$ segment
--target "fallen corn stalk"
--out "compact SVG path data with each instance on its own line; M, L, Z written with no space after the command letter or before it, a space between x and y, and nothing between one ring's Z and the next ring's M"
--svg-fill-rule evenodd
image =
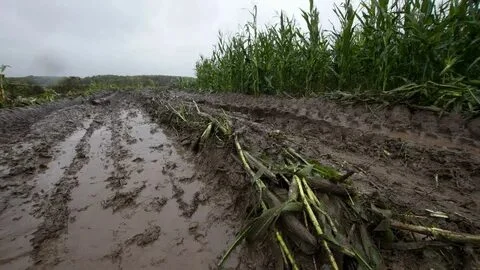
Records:
M259 206L262 210L260 215L250 221L238 235L231 247L227 250L218 265L220 268L235 248L245 239L253 240L264 237L268 232L276 242L283 255L284 260L294 269L299 269L296 258L296 251L313 257L323 254L326 263L330 269L339 269L342 264L341 257L346 256L356 259L358 267L364 269L376 269L382 265L382 259L367 229L374 219L368 220L367 211L363 210L362 203L354 203L352 198L357 195L354 189L344 183L352 175L353 171L341 174L333 168L304 158L292 148L283 149L285 164L266 164L243 148L240 141L240 134L235 132L226 114L216 117L201 111L197 104L193 102L196 113L203 120L202 125L207 126L198 140L201 149L206 145L208 139L216 134L224 140L233 142L237 156L259 195ZM405 230L435 237L439 241L467 244L480 245L480 236L467 234L403 223L395 220L390 220L390 227L397 230ZM188 123L187 114L174 110L174 115L185 118L184 122ZM277 190L283 188L285 192L281 197L276 194ZM301 221L299 212L306 216L305 220ZM298 209L299 202L302 207Z
M480 235L475 235L450 231L433 227L427 227L416 225L407 224L396 220L390 220L390 226L397 229L404 230L435 237L437 240L441 240L455 243L464 244L472 244L480 247Z

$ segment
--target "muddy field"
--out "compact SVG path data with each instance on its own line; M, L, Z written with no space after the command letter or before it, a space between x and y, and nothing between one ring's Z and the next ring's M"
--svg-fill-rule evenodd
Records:
M427 209L446 213L449 217L439 222L442 228L472 234L480 234L480 119L463 119L460 115L445 115L441 117L432 112L404 107L380 108L374 105L341 105L318 99L299 99L264 97L257 98L239 95L204 95L173 91L166 93L104 93L99 103L85 99L34 108L0 112L0 269L213 269L244 223L253 194L249 179L230 145L214 141L201 151L196 151L195 142L203 132L190 126L173 124L171 111L165 104L178 108L194 101L204 112L228 114L246 146L254 153L270 153L278 145L293 147L306 156L345 171L353 171L352 186L367 198L403 214L422 216L428 214ZM386 269L475 269L478 265L478 247L452 248L449 253L442 247L422 249L382 249ZM281 255L266 242L251 246L245 245L230 256L225 269L278 269Z

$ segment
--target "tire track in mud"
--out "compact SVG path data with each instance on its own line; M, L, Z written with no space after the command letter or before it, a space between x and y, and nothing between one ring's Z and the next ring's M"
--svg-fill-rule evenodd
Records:
M66 107L52 113L40 121L35 123L26 130L21 131L13 130L0 144L0 207L1 211L0 216L0 270L4 267L8 269L25 269L32 264L30 257L33 248L30 243L34 233L41 221L38 217L41 215L41 209L42 202L52 185L62 177L64 171L63 167L69 165L74 155L74 148L85 132L83 119L87 118L85 109L90 106L89 105ZM57 145L58 141L62 142Z
M405 122L409 122L409 120L391 120L399 125L394 127L371 120L361 119L355 120L359 117L354 116L350 119L343 116L330 113L326 115L321 111L315 109L309 110L298 105L285 105L279 108L270 106L264 107L256 105L244 106L246 105L217 102L202 99L199 103L203 103L209 106L231 111L238 112L251 116L258 122L263 122L268 119L289 119L301 123L315 123L321 127L320 134L331 133L330 130L336 129L342 138L353 131L364 133L367 137L375 135L393 141L399 140L429 147L435 147L448 149L465 152L473 154L480 154L480 142L464 134L460 135L446 135L442 133L435 132L421 131L417 132L400 126L406 126ZM420 127L421 123L415 123L416 127Z
M305 117L317 120L324 120L335 125L355 128L366 131L373 131L380 134L391 136L392 138L409 139L429 145L466 145L480 147L480 117L472 119L466 119L458 113L445 114L441 115L432 111L412 108L403 105L389 106L383 106L372 104L359 104L355 105L318 98L301 98L297 99L272 96L263 96L257 97L238 94L197 94L181 92L175 92L171 95L185 99L194 99L199 102L218 107L231 111L239 111L254 114L258 116L267 115L279 115L283 117Z
M480 141L468 136L473 135L462 129L458 119L445 117L439 120L427 116L424 122L433 123L431 128L424 124L418 135L406 129L413 122L422 122L418 117L423 115L420 111L409 118L410 112L403 110L397 113L395 107L391 113L392 123L384 125L389 127L396 122L398 131L382 128L380 124L368 125L365 116L352 116L363 121L340 119L332 113L320 114L321 110L308 111L308 105L301 107L295 101L293 106L283 105L278 108L272 105L261 105L262 101L250 106L243 106L243 101L235 105L228 101L201 99L207 106L223 109L247 115L248 119L263 124L272 125L276 128L294 135L300 132L334 151L368 156L380 162L382 166L389 166L397 168L409 168L411 174L422 174L431 179L441 179L444 185L460 192L460 196L471 195L473 199L480 197ZM480 200L473 200L477 207L475 211L480 211ZM441 132L449 132L451 136L446 136ZM403 111L404 117L400 120Z
M76 174L84 165L88 163L88 153L90 146L88 142L95 129L99 127L99 117L96 117L88 127L75 149L75 155L71 163L65 171L61 179L57 182L43 205L41 215L44 219L37 229L34 233L31 242L33 249L31 256L35 265L45 267L51 266L58 263L58 256L57 258L58 248L56 242L62 234L66 233L69 217L70 210L67 204L71 198L71 192L78 184Z
M171 269L192 267L206 269L214 264L221 253L234 236L229 224L212 214L217 214L215 204L210 203L194 167L183 159L161 129L143 116L142 112L136 109L124 109L132 106L117 106L102 118L96 118L79 143L75 157L49 198L48 203L56 206L44 212L45 219L35 234L33 242L38 243L32 256L37 264L32 268L57 268L135 269L139 267L154 269L162 268Z
M436 168L445 164L460 168L454 173L471 172L471 175L457 175L461 178L480 175L480 141L460 136L455 138L423 132L419 136L412 133L377 129L366 126L359 126L358 122L342 120L336 123L334 116L319 115L319 111L308 112L306 108L291 108L285 107L277 108L269 106L263 107L257 105L251 106L236 105L234 104L201 100L208 106L233 112L237 112L247 115L247 118L258 123L272 124L283 131L296 132L301 132L305 135L319 139L326 145L334 146L335 149L349 152L365 154L374 158L383 157L387 159L401 159L404 164L409 166L413 165L421 168L434 164ZM430 172L434 176L434 170L427 168ZM442 177L442 171L436 172Z
M11 194L0 207L9 215L2 214L1 224L5 224L5 229L0 227L2 250L9 252L0 257L0 268L59 269L74 268L135 269L140 266L153 269L164 268L208 268L214 265L221 254L234 237L232 226L238 226L237 221L224 220L223 205L216 201L209 201L208 191L204 190L204 174L183 158L160 128L145 117L137 104L131 102L130 94L118 94L112 101L101 106L82 105L65 108L51 112L38 122L13 134L27 134L27 138L2 142L0 150L19 159L0 158L0 175L10 177L7 192ZM11 213L26 212L19 217L28 225L29 230L16 230ZM21 144L27 142L26 155L12 152L7 144ZM28 191L14 192L23 182ZM83 127L74 132L80 126L82 119L89 119L91 123L85 123ZM42 144L35 143L43 135L47 138ZM45 158L39 160L35 157L45 151ZM30 166L45 168L29 170ZM9 235L14 235L18 240L11 240ZM16 247L21 245L26 246L21 251ZM23 200L18 203L11 203L15 200Z

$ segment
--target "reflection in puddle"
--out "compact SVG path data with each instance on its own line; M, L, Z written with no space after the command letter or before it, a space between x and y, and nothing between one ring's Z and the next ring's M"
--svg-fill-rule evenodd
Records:
M42 192L40 193L48 192L51 188L63 175L65 168L71 164L76 153L75 148L83 136L85 135L86 131L84 128L75 132L57 147L55 148L61 153L58 157L47 165L48 167L46 171L38 176L36 180L37 184L35 190L37 192Z

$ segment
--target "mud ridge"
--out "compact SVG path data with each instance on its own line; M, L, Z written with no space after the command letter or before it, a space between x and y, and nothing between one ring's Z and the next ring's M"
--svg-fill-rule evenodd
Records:
M115 194L106 200L102 202L103 209L104 208L112 208L113 212L115 212L124 208L131 206L135 206L136 204L136 199L142 190L146 187L145 183L144 182L142 186L137 187L130 191L125 192L117 191L116 190Z
M157 225L154 225L149 227L142 233L137 234L130 238L125 241L125 245L131 245L135 243L138 246L145 246L155 241L159 238L161 230L161 227Z
M343 126L352 126L360 129L375 130L379 133L391 134L398 131L407 137L411 135L413 139L426 135L431 136L430 141L435 141L435 134L452 142L464 139L471 144L480 147L478 140L480 136L480 118L469 118L456 113L444 113L440 115L434 112L417 108L410 108L404 105L384 106L377 104L355 104L340 102L319 98L301 98L297 99L273 96L262 96L256 97L247 95L230 93L224 94L199 94L173 91L172 96L186 99L195 99L200 103L204 103L208 105L221 107L230 111L241 111L245 113L249 112L260 116L265 115L301 116L333 122Z
M107 187L113 190L117 190L123 188L126 184L130 173L122 162L124 160L131 156L131 154L122 144L122 139L126 138L129 143L130 144L134 142L132 139L124 129L125 129L119 115L114 113L111 116L111 124L110 129L112 133L112 146L109 155L113 162L114 169L111 176L106 180L107 184Z

